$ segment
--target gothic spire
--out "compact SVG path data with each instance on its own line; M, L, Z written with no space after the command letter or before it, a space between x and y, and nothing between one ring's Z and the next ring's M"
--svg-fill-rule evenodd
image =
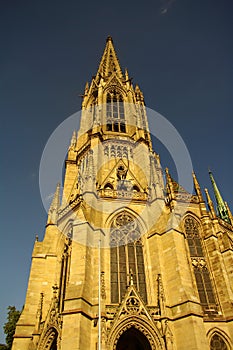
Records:
M98 69L96 77L96 81L98 81L102 78L107 78L113 74L114 73L116 73L118 77L122 79L123 77L122 71L118 60L111 36L108 36L107 41L106 39L106 44L102 58Z
M209 169L209 174L213 188L216 201L217 205L217 212L219 217L223 220L229 223L230 223L230 219L228 213L227 208L218 188L213 176L212 172Z

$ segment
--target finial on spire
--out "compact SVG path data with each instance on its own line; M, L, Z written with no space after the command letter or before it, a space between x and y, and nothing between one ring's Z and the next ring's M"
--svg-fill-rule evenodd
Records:
M229 217L227 208L225 204L215 181L212 173L210 169L209 170L209 174L210 178L213 188L216 201L217 205L217 212L219 217L223 220L229 223L231 223Z
M113 40L111 36L109 34L106 40L107 43L109 41L113 42Z
M74 129L72 136L70 144L70 148L74 148L76 145L77 137L76 132Z
M89 83L87 82L86 81L84 93L86 96L89 90Z
M125 68L125 78L127 82L129 80L129 76L127 68Z

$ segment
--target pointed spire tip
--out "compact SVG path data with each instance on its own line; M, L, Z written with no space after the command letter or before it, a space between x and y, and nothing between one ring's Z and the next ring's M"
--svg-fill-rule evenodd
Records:
M110 41L113 42L112 36L108 35L107 40L106 38L106 42Z

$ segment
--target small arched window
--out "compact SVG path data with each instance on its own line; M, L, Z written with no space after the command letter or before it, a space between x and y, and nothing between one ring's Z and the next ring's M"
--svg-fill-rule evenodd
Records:
M198 222L192 217L188 216L185 220L184 226L190 254L194 271L200 302L204 310L212 310L214 313L216 309L216 303L213 290L209 272L205 259L200 236L200 227Z
M228 347L223 339L220 335L215 333L211 338L210 345L210 350L227 350L228 348Z
M111 228L110 244L111 244L110 254L111 264L111 303L120 303L126 292L126 289L132 278L134 284L137 288L145 302L147 301L145 275L143 251L140 236L141 236L139 226L135 218L126 212L124 212L115 217L112 223Z
M112 184L111 183L107 183L104 187L104 189L111 190L113 190L114 189Z
M122 95L115 90L111 90L113 91L109 92L108 91L106 103L107 101L106 108L106 127L107 131L121 132L124 133L126 132L125 119L124 108L124 104L123 100Z

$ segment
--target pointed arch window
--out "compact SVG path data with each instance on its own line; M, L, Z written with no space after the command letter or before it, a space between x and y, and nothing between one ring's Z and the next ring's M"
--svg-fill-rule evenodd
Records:
M223 339L220 335L216 334L214 334L211 339L210 344L210 350L228 350L228 347Z
M68 280L70 267L71 247L72 229L70 229L67 235L68 237L68 243L65 243L63 253L61 259L60 277L59 286L58 300L59 306L59 311L62 312L64 307L64 301L66 292L66 288Z
M115 90L113 90L109 92L108 91L106 103L107 101L106 108L106 127L107 131L120 132L125 133L126 131L125 118L124 108L124 104L122 95Z
M125 211L114 218L111 227L111 242L110 240L111 247L110 251L111 271L111 303L120 303L125 294L127 286L132 278L134 284L137 288L145 302L147 301L144 261L142 244L140 237L141 236L139 226L135 218Z
M185 220L184 224L186 236L189 248L190 255L194 271L200 302L203 308L211 313L212 312L216 313L216 303L210 276L203 252L202 244L200 236L200 228L198 223L193 217L189 216Z

